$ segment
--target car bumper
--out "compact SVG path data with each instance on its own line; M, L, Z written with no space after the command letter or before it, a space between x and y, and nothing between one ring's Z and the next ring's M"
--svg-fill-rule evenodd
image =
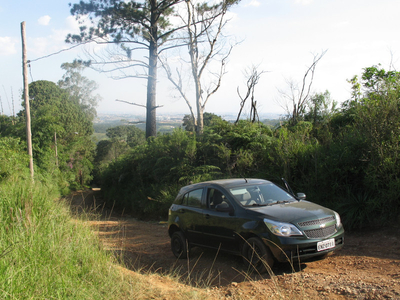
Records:
M264 242L270 249L275 259L280 262L287 262L299 260L304 260L310 258L324 255L333 251L341 249L344 245L344 230L342 229L330 236L323 239L314 239L290 237L277 237L273 240L266 238L262 238ZM335 247L320 251L317 250L317 243L329 239L335 239Z

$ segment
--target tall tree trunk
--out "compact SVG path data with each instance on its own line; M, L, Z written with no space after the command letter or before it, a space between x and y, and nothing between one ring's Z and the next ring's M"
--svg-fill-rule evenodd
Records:
M156 136L157 132L156 125L156 95L157 73L157 62L158 58L157 39L157 0L151 0L151 22L149 48L149 65L148 76L147 93L146 116L146 138L152 136Z
M156 136L157 133L156 128L156 95L157 73L157 49L156 45L150 45L149 72L147 88L147 93L146 116L146 138L150 136Z
M204 121L203 117L204 111L204 107L203 107L200 102L198 106L197 111L198 112L197 116L196 133L199 134L203 134L204 128Z
M203 114L204 108L202 104L202 97L201 92L202 94L200 81L197 75L196 77L195 77L196 85L196 98L197 118L196 133L201 134L203 133L204 125L203 118Z

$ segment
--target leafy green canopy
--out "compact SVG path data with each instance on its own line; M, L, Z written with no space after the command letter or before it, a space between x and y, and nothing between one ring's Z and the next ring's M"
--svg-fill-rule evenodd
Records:
M95 145L91 140L93 129L91 118L66 90L62 89L52 82L46 81L36 81L29 84L30 97L32 138L33 154L34 162L43 176L51 176L58 180L61 189L67 191L68 187L78 187L86 184L91 180L92 160ZM25 121L25 108L18 113L18 117L15 124L8 127L4 134L6 136L20 137L22 140L26 140Z
M88 14L92 22L93 26L89 28L82 26L80 35L75 35L69 34L66 41L73 42L80 42L90 40L96 37L106 37L110 36L116 42L138 42L141 40L148 42L154 41L155 36L164 40L172 32L162 32L169 28L170 24L167 18L173 11L173 6L183 1L181 0L159 1L152 0L140 2L136 1L106 0L95 0L87 2L82 1L72 5L71 14L76 16L78 20L83 20ZM154 28L158 30L155 33Z
M97 83L93 81L82 75L83 70L87 67L82 61L75 60L71 63L63 63L60 67L66 71L61 80L58 81L58 86L67 91L70 96L70 100L77 104L79 104L81 108L85 113L89 119L93 121L97 114L96 107L101 98L99 95L93 95L93 93L98 87Z
M144 131L140 129L133 125L120 125L112 128L108 128L106 134L109 139L100 141L97 145L96 150L95 161L95 166L94 170L95 176L103 172L106 167L111 163L115 162L119 157L129 152L130 149L142 144L145 143L145 135Z

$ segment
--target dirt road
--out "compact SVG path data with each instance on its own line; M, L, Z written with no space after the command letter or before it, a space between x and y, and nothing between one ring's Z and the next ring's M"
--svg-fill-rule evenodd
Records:
M90 221L90 225L97 231L105 249L115 252L118 257L123 260L129 269L142 272L152 271L162 274L172 274L181 278L186 284L198 287L208 287L225 295L225 299L266 299L270 298L301 299L400 299L400 227L385 230L367 231L346 233L345 240L345 248L324 259L304 262L293 267L289 264L276 264L273 269L273 274L257 275L248 275L240 257L198 248L192 249L189 260L176 260L170 249L170 241L167 231L167 226L165 222L143 222L130 217L114 213L96 221Z

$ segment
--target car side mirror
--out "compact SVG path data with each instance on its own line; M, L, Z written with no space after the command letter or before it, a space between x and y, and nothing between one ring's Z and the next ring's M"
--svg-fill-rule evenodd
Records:
M306 195L303 193L297 193L297 198L301 200L305 200L306 199Z
M226 202L219 204L215 206L215 210L219 212L227 212L231 213L233 212L233 208L227 203Z

